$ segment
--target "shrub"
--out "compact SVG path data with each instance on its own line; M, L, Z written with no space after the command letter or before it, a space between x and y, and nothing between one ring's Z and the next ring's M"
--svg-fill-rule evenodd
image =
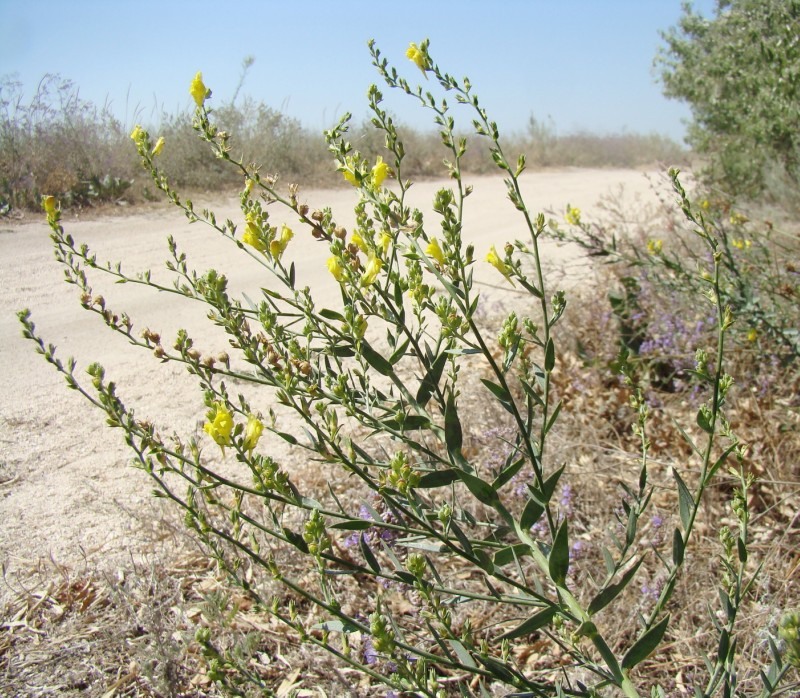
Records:
M0 207L7 212L12 208L31 208L39 206L42 193L57 195L64 206L85 206L95 202L114 201L123 197L130 186L136 169L136 162L123 145L128 140L121 125L106 108L100 109L81 99L77 87L58 75L43 76L30 102L24 103L22 84L7 77L0 82Z
M703 298L714 321L714 345L697 350L693 370L703 398L696 413L697 431L685 431L691 465L674 465L671 480L673 514L655 524L648 403L624 357L621 363L639 455L630 481L619 481L619 503L592 552L576 534L576 497L552 444L563 403L555 398L566 336L561 332L567 294L545 283L541 243L548 227L544 215L528 211L519 183L526 159L510 160L468 80L459 81L435 65L424 41L406 53L426 77L426 88L414 87L370 45L374 64L387 86L401 91L434 115L453 185L435 194L433 221L407 205L406 149L375 85L368 90L374 125L383 135L386 150L377 159L354 150L347 138L348 116L325 135L339 172L358 192L355 231L342 229L329 209L310 210L295 184L285 190L234 153L231 134L218 126L199 72L190 89L198 107L192 125L217 158L241 177L241 220L218 222L212 211L198 211L175 190L159 159L165 144L137 126L131 137L156 186L187 216L259 262L271 279L255 302L236 294L222 270L194 271L173 239L167 264L175 285L98 262L94 253L64 231L56 199L44 199L57 258L79 291L83 306L160 363L181 364L196 378L206 413L203 434L185 437L133 413L101 365L88 366L89 386L38 335L28 312L20 312L25 334L52 365L120 430L160 495L175 503L214 561L251 597L258 612L272 615L303 640L403 696L481 695L510 690L516 696L667 695L648 656L663 647L683 607L681 599L707 490L727 471L729 525L719 529L718 608L710 608L705 663L694 679L696 695L730 694L757 686L762 696L780 693L798 659L797 618L790 613L769 634L761 668L742 672L740 618L747 613L759 571L751 541L750 475L745 450L726 418L733 381L724 366L734 316L723 291L728 279L720 230L689 200L674 171L671 182L704 250ZM471 189L464 183L462 161L468 148L445 99L433 93L434 86L471 115L475 133L486 141L527 237L480 253L462 240L463 215ZM200 350L185 330L169 339L116 310L91 287L96 273L207 306L209 320L224 330L230 345L225 352ZM273 223L273 206L288 207L301 230L329 248L328 270L339 286L339 298L315 298L291 258L295 229ZM211 628L200 628L195 639L209 663L209 677L236 694L266 683L252 664L253 639L231 650L218 643ZM505 312L495 333L479 322L483 306L473 275L478 263L491 265L500 281L524 292L525 301ZM271 454L280 441L317 465L323 485L314 489ZM617 606L631 622L622 628L611 611ZM653 544L654 526L668 542ZM581 215L572 208L569 218L577 226ZM633 584L647 584L645 599Z
M718 0L714 19L706 19L694 12L688 2L678 26L663 34L665 45L657 59L666 95L688 102L693 112L688 141L698 153L708 157L706 177L730 195L758 196L774 192L775 180L785 180L791 187L791 199L796 205L800 178L800 99L796 88L800 66L800 40L797 29L800 22L800 3L796 0Z

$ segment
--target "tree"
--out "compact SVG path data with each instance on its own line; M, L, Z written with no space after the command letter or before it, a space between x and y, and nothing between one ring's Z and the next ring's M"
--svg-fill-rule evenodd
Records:
M662 33L664 43L656 58L666 96L686 101L693 111L687 139L697 153L707 157L707 166L703 173L709 182L721 186L730 193L756 196L774 193L775 182L789 183L796 196L800 190L800 0L717 0L714 17L709 19L695 12L690 3L684 3L682 16L677 25Z

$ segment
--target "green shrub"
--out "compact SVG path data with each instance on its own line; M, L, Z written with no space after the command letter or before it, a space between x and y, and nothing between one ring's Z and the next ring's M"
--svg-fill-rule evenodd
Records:
M800 2L796 0L718 0L715 17L707 19L695 13L688 2L684 7L684 14L677 26L664 34L665 45L657 60L666 95L688 102L693 112L688 140L696 152L707 157L706 178L729 195L759 196L775 192L776 182L784 181L790 188L785 194L796 206L800 187L800 95L797 88L800 71Z

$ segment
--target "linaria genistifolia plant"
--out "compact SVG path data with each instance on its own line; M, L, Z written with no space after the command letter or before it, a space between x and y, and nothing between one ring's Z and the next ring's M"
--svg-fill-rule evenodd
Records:
M730 505L735 526L721 529L720 609L710 609L717 646L705 659L707 674L695 684L696 696L735 695L737 688L738 619L760 567L750 556L748 491L752 483L744 465L745 451L725 419L725 402L733 381L724 368L726 340L734 319L721 291L725 267L718 229L689 201L674 171L671 179L682 209L709 255L702 294L716 322L716 346L698 349L694 369L706 395L696 417L703 439L685 435L695 457L674 472L676 515L669 525L670 552L636 542L653 517L648 455L648 406L633 384L634 428L641 443L637 478L625 486L612 522L614 542L601 550L606 567L577 578L573 569L580 552L569 528L574 491L563 482L564 464L553 463L548 443L561 409L550 388L558 364L559 320L567 304L564 291L546 288L540 253L546 218L528 210L519 184L525 158L511 161L470 83L439 70L425 40L406 52L425 82L423 88L402 77L370 42L372 60L384 82L431 112L440 132L452 185L436 192L431 218L408 205L402 141L375 85L368 92L373 126L384 134L388 159L367 160L346 141L348 116L325 135L339 172L358 191L355 231L339 227L330 209L310 210L294 185L283 191L254 165L231 157L228 134L216 128L208 90L198 72L190 88L197 106L194 128L215 155L242 175L241 221L221 223L180 196L158 164L158 154L169 145L138 127L131 134L144 166L167 198L189 218L262 264L281 290L263 289L258 302L234 296L223 273L197 273L171 238L167 266L175 285L159 284L148 271L130 276L120 265L104 264L62 228L57 200L43 199L58 261L80 293L81 305L160 363L182 364L196 380L208 415L200 437L174 435L167 427L134 415L101 365L90 364L88 385L37 333L28 311L18 316L41 354L120 431L161 495L175 503L210 555L255 602L302 639L400 695L666 696L641 664L669 638L675 593L685 568L704 494L721 469L736 480ZM461 240L469 193L460 168L467 141L456 137L451 105L468 113L476 133L486 140L528 237L478 253ZM226 331L230 346L224 355L203 355L185 330L169 341L113 308L93 292L90 277L97 273L207 305L209 320ZM488 262L507 283L529 294L528 314L509 313L495 336L476 322L482 298L473 281L474 266ZM221 649L209 627L195 635L209 663L208 676L235 694L264 683L241 648L235 652ZM339 284L338 302L314 297L292 260L292 239L307 234L329 249L327 270ZM478 404L491 403L509 419L495 437L502 442L490 467L467 447L465 436L467 389ZM761 696L776 695L798 657L797 615L788 614L769 640L771 660L761 673ZM654 555L660 569L656 591L621 636L608 610L645 582L637 574ZM347 497L332 486L311 491L270 449L278 441L287 442L300 459L316 461L330 482L348 481ZM273 225L270 205L289 208L295 227ZM559 660L528 663L518 647L535 644L540 657L557 656ZM290 433L281 428L288 410L302 425ZM270 405L267 418L258 414L260 404ZM397 187L384 186L392 174Z

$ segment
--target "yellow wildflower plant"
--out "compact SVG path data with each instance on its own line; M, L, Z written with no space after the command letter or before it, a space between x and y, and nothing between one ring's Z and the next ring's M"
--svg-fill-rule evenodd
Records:
M191 83L189 91L198 108L203 107L205 100L211 96L211 90L206 87L203 81L201 72L197 72Z
M204 430L217 444L223 448L231 443L231 435L234 425L233 418L224 403L217 402L207 415L208 420L204 425Z
M757 330L754 328L752 328L748 331L747 336L747 340L750 342L756 342L758 338L759 334Z
M375 166L371 169L371 183L372 189L379 189L391 171L388 164L384 162L382 157L378 156Z
M579 226L581 222L581 209L567 205L567 210L565 216L565 221L571 225Z
M159 156L163 149L165 144L165 140L163 136L158 138L151 152L152 156Z
M367 286L373 284L376 280L382 268L383 264L379 257L371 253L366 268L361 278L361 282L363 286Z
M431 65L427 50L428 43L426 39L418 47L416 43L410 43L408 48L406 51L406 57L418 66L418 68L427 76L426 71L431 69Z
M742 250L749 249L752 245L752 241L748 239L734 239L730 242L736 249Z
M281 235L270 242L270 253L275 259L279 259L288 246L289 241L293 238L294 234L291 228L284 224L282 227Z
M133 129L130 134L131 139L138 144L146 135L146 133L142 127L137 124Z
M649 254L654 255L659 255L662 251L663 245L663 241L659 239L654 240L649 240L647 244L647 249Z
M384 256L387 255L392 241L392 237L388 232L384 232L380 234L379 244L380 242L380 247Z
M48 217L52 217L56 213L57 209L57 201L55 197L51 195L42 197L42 206L46 213Z
M425 253L430 257L432 257L439 265L444 265L445 261L444 254L438 240L434 236L425 248Z
M245 428L244 437L242 444L242 449L252 454L263 432L264 427L262 422L252 414L248 416L248 420Z
M342 282L344 274L344 268L340 261L337 257L333 256L328 259L326 264L329 271L333 275L337 282Z
M494 245L492 245L486 257L486 261L488 262L500 272L509 282L513 286L513 282L510 277L511 269L499 256Z
M360 184L359 178L355 175L356 164L354 158L348 156L346 157L344 166L339 169L341 171L345 180L354 186L358 187Z
M356 245L365 254L369 252L369 249L364 239L357 230L352 236L351 239L352 244Z
M247 221L245 231L242 237L242 241L246 244L254 248L260 252L264 252L267 248L265 243L262 238L260 230L256 224L250 221Z

